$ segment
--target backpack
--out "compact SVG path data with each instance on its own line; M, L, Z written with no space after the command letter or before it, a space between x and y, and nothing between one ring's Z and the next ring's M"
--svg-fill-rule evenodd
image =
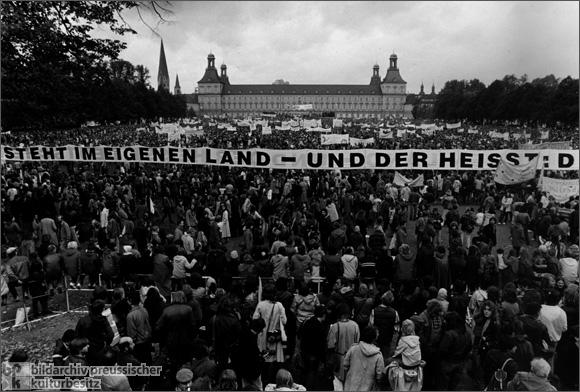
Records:
M483 277L485 282L491 282L493 279L494 274L495 276L495 263L493 259L489 255L485 257L485 261L483 267Z
M512 358L508 358L501 367L496 370L492 376L487 386L483 391L503 391L507 390L507 384L506 377L507 379L507 374L504 369L505 365L511 360L512 361L514 360Z

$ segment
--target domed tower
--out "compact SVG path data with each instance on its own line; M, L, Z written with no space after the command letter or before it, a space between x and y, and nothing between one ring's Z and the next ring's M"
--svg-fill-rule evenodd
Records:
M398 58L394 52L389 58L389 62L390 64L386 75L381 84L381 89L383 96L383 113L387 116L402 117L404 112L404 106L406 99L406 86L407 82L401 77L397 64Z
M220 68L221 70L220 80L222 84L227 85L229 85L230 84L229 79L227 75L227 66L224 64L222 64Z
M221 99L221 95L223 86L222 81L215 66L215 57L211 52L207 58L207 66L204 75L198 82L198 96L200 107L200 113L217 114L221 113L222 104ZM222 74L224 71L222 68Z
M376 63L373 67L373 74L371 78L370 85L380 85L381 81L379 73L379 65L377 64Z

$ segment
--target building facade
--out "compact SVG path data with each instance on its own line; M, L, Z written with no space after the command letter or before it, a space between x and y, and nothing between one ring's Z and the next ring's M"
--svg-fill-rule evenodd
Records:
M209 54L207 59L208 63L203 77L199 81L195 99L188 99L188 106L198 105L200 115L216 115L226 114L236 116L258 115L264 112L293 113L297 111L296 105L311 105L311 113L334 112L337 117L346 118L386 118L391 116L397 118L404 117L404 106L407 99L406 82L401 76L397 64L398 59L395 53L389 57L390 64L385 77L381 80L378 65L374 65L370 83L366 85L313 85L291 84L253 85L236 85L230 83L225 63L221 65L219 75L215 63L215 55Z

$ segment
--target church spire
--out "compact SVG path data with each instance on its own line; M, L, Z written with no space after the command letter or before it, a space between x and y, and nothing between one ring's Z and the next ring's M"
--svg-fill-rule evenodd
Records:
M160 55L159 62L158 75L157 80L158 78L158 92L162 87L168 91L170 90L169 84L169 75L168 70L165 53L164 49L163 40L161 40Z
M174 94L177 95L181 94L181 90L179 82L178 74L176 74L176 80L174 88Z

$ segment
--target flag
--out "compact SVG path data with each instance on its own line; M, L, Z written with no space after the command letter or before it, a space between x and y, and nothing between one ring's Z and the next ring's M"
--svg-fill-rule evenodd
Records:
M155 213L155 207L153 202L150 196L149 198L149 204L150 208L150 212L153 216Z
M502 158L496 169L494 177L495 182L501 184L506 185L523 183L535 178L537 165L539 160L539 155L529 162L518 165L515 165L507 161Z

